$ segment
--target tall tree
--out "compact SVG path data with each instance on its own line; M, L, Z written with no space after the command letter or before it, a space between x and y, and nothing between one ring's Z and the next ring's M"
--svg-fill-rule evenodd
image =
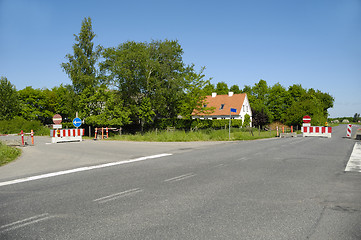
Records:
M232 85L229 90L235 94L237 94L241 93L241 91L238 85Z
M218 82L216 86L216 90L217 94L222 95L228 94L229 90L227 83L226 83L222 81L223 82Z
M66 56L68 63L62 63L61 65L63 69L68 75L72 82L75 92L78 94L82 93L86 88L93 88L99 85L97 76L96 63L99 58L101 50L101 46L97 46L94 51L94 45L93 40L96 36L92 29L91 17L87 17L89 18L84 18L79 35L74 35L76 43L73 46L74 55L68 54Z
M18 115L20 108L20 103L18 98L18 94L14 85L12 85L10 81L8 81L6 77L1 77L0 82L0 101L1 105L0 110L0 120L9 120Z

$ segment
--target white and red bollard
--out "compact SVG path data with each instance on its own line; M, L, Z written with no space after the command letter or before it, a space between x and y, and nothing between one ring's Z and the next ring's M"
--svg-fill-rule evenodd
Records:
M348 124L347 127L346 137L352 138L351 137L352 129L352 125L350 124Z

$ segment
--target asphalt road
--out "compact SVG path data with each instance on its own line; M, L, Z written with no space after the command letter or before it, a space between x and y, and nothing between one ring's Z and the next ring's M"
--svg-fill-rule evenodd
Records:
M224 143L176 143L170 144L110 142L88 142L50 145L43 143L24 151L22 158L12 164L0 169L0 183L6 181L57 171L132 159L137 161L14 184L0 186L0 239L274 239L361 239L361 173L344 171L356 140L343 138L346 130L342 127L335 127L332 138L303 137ZM173 154L144 160L139 158L162 153ZM27 169L15 169L21 166ZM31 169L31 161L35 162Z

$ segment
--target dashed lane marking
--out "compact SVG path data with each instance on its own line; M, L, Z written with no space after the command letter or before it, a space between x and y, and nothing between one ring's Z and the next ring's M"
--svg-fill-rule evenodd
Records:
M352 153L345 169L345 171L356 172L361 172L361 143L357 142L356 142L353 149Z
M2 233L17 229L23 227L33 224L38 223L36 222L44 221L48 219L55 217L48 214L49 213L45 213L40 215L35 216L25 219L21 220L8 224L1 226L0 227L0 232Z
M197 175L193 173L190 173L182 175L176 177L164 180L164 182L174 182L184 180L195 176Z
M122 197L137 193L143 191L142 189L136 188L135 189L131 189L121 192L110 195L93 200L95 202L104 203L110 201L115 200Z

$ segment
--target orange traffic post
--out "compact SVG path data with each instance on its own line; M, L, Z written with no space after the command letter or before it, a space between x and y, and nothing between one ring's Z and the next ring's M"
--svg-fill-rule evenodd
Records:
M106 127L106 137L108 140L108 127Z
M32 129L31 131L31 140L33 146L34 144L34 133Z
M97 128L95 128L95 136L94 140L98 139L97 138Z
M102 141L104 138L104 128L102 126Z
M22 129L21 131L21 136L22 146L26 145L25 144L24 141L24 134Z
M279 128L280 127L276 126L277 134L277 138L279 135Z
M293 133L293 126L291 126L291 133Z
M282 128L282 133L284 133L284 125Z

